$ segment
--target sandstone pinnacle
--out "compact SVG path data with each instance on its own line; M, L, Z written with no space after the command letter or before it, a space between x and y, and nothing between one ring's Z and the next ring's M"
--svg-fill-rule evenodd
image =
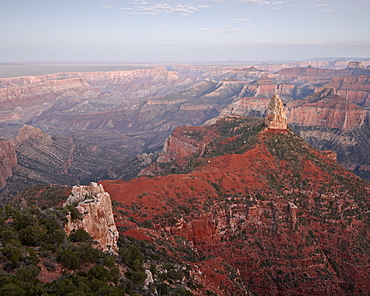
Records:
M280 95L274 95L271 99L268 106L266 113L265 123L269 129L287 129L287 118L284 106L282 101L279 96Z

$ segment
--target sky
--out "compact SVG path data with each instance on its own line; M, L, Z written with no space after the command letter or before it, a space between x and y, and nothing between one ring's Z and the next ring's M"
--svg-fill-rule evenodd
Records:
M138 63L177 62L266 61L294 61L325 57L349 57L370 58L370 0L284 0L278 1L256 0L133 0L0 0L0 62L95 61Z

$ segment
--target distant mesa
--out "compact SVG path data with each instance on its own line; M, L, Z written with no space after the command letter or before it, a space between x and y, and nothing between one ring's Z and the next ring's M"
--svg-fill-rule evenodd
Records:
M351 61L348 65L347 69L363 69L365 68L362 62L354 61L352 63Z
M265 123L269 129L275 129L286 130L287 128L287 118L286 113L283 102L282 101L279 96L280 95L274 95L271 99L267 108L265 120Z

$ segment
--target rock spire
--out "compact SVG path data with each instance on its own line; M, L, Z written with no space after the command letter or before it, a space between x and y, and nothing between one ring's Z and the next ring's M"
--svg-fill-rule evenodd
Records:
M265 123L269 129L287 129L287 118L284 106L282 101L279 96L280 95L274 95L271 99L270 101L266 112Z

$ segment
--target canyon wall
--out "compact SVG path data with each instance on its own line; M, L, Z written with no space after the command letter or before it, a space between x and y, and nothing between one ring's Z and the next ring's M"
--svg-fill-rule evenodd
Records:
M343 131L353 130L362 126L368 121L368 111L357 105L349 102L337 94L333 88L326 88L316 92L313 96L309 96L302 100L289 101L287 104L288 116L290 123L298 124L304 126L324 126L332 128L336 128Z
M6 180L10 177L12 176L12 171L13 167L15 167L17 163L17 157L15 151L15 145L14 140L0 140L0 189L4 188L6 184Z

